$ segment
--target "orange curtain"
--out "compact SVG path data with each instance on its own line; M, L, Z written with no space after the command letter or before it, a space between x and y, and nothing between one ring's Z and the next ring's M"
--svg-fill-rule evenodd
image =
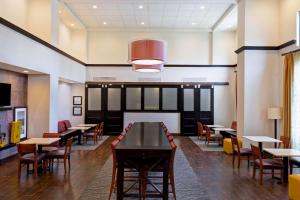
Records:
M291 137L291 127L292 107L292 95L293 91L294 73L294 61L293 54L287 54L284 59L284 85L283 90L284 88L283 105L283 112L284 132L284 136Z

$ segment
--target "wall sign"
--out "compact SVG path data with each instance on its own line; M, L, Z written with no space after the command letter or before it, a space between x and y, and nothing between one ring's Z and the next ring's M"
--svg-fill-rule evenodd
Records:
M82 107L80 106L73 106L73 116L82 116Z
M73 105L82 105L82 96L73 96Z

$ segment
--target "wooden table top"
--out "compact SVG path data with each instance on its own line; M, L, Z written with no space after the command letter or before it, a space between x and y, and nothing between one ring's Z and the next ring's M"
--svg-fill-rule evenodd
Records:
M125 137L116 148L118 150L124 149L143 150L172 150L168 140L159 122L136 122L132 126L127 133Z
M22 144L32 144L43 145L47 145L51 144L60 140L60 138L32 138L25 140L19 143Z

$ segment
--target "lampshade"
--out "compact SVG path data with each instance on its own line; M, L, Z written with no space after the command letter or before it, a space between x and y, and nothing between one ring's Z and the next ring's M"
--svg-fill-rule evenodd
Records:
M165 49L166 44L164 41L158 40L148 39L144 39L142 40L138 40L132 41L129 45L129 62L133 64L133 68L135 71L144 72L157 72L162 71L163 67L164 62L165 64L166 51L166 47Z
M272 107L268 108L268 119L282 119L282 108L280 107Z

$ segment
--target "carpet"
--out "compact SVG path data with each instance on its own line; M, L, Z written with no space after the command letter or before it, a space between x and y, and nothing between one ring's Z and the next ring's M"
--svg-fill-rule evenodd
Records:
M98 141L98 144L93 144L95 143L91 140L88 140L87 144L83 143L82 145L78 145L75 141L72 146L72 150L87 150L91 151L89 150L94 150L98 148L99 146L105 142L105 140L109 138L109 136L103 136L102 140Z
M175 161L175 184L177 199L180 200L209 200L207 192L205 189L204 183L200 182L194 172L181 149L179 147L176 152ZM110 157L101 170L97 171L95 177L86 188L79 199L82 200L104 200L108 199L109 194L109 190L111 182L112 164L112 157ZM116 199L116 195L117 194L113 193L112 198L113 200ZM173 199L172 194L169 194L169 199ZM123 198L126 199L134 199L132 198Z
M201 150L204 151L217 152L221 152L223 151L223 147L218 144L219 143L215 143L213 142L208 145L204 143L206 142L204 141L200 141L197 136L190 136L189 138L197 145L198 145Z

